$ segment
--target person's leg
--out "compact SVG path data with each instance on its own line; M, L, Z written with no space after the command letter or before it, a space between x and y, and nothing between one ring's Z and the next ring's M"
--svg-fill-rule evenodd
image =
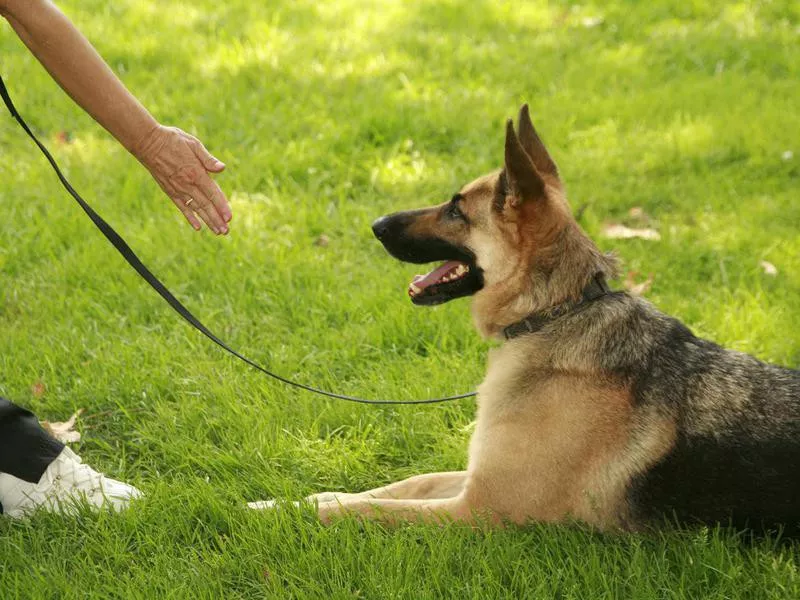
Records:
M0 397L0 473L6 473L31 483L38 482L47 468L63 450L64 445L46 432L40 425L33 413Z
M5 514L14 517L22 517L39 508L54 511L69 510L76 501L83 501L91 507L123 508L134 498L140 496L140 492L130 485L108 478L82 463L81 458L43 430L32 413L0 397L0 506Z

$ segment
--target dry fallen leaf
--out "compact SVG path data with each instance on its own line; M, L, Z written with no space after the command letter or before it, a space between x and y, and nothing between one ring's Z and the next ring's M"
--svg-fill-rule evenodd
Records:
M639 274L635 271L629 271L623 283L623 287L631 294L635 296L642 296L649 291L652 286L654 279L652 272L648 275L647 279L642 282L638 283L635 281L635 277Z
M777 276L778 272L777 268L771 263L767 261L763 260L759 263L762 268L765 274L772 276Z
M612 223L604 226L601 233L604 237L611 239L626 239L637 238L656 241L661 239L660 235L656 230L649 228L631 228L618 223Z
M42 421L41 424L43 428L55 438L64 443L70 443L79 441L81 437L80 432L73 430L74 425L78 416L85 410L81 408L74 413L66 422L54 422Z
M56 139L57 143L66 145L72 143L73 139L73 136L71 132L65 130L61 130L56 135Z

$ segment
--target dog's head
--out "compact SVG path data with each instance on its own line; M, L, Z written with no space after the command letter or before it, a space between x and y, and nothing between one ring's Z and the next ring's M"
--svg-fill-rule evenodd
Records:
M494 307L495 316L493 325L503 325L529 313L536 303L545 302L561 293L566 297L578 294L585 281L583 273L575 277L580 283L565 285L567 289L536 293L537 273L540 281L549 281L564 249L563 240L574 233L583 240L580 245L593 245L580 231L570 213L557 168L531 122L527 105L520 110L517 135L511 120L507 121L504 167L467 184L447 202L432 207L397 213L377 219L372 230L391 255L403 261L417 263L444 262L427 274L415 277L407 290L411 299L417 305L434 305L465 296L476 295L476 303Z

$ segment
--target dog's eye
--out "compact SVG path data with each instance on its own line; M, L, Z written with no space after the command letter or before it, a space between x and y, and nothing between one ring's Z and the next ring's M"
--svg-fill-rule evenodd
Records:
M453 197L453 198L447 208L447 213L450 217L461 220L466 221L466 218L459 206L458 202L461 198L460 194Z

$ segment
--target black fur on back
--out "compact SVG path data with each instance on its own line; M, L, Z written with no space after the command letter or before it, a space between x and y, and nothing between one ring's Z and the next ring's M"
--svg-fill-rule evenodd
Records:
M711 342L697 338L680 322L657 312L648 305L638 305L628 314L634 329L647 329L652 341L647 352L642 347L635 364L616 364L620 374L631 382L636 404L654 406L674 417L677 427L677 438L670 452L644 473L636 477L629 488L628 503L634 521L651 522L664 519L690 523L695 522L728 524L738 528L785 527L787 531L796 531L800 522L800 371L767 364L743 353L727 350Z

